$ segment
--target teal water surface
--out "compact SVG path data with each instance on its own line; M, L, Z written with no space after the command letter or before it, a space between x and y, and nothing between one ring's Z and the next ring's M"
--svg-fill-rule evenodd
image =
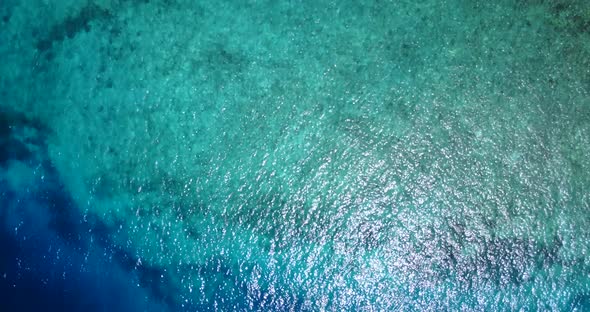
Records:
M50 167L72 203L69 209L79 237L88 237L88 245L117 251L113 266L124 266L134 286L146 292L154 310L227 311L558 310L590 310L590 42L590 4L585 1L463 1L344 1L34 0L24 1L4 0L0 5L0 136L0 182L17 198L40 193L40 183ZM5 205L3 215L18 215L16 205ZM13 216L2 224L9 230L21 220Z

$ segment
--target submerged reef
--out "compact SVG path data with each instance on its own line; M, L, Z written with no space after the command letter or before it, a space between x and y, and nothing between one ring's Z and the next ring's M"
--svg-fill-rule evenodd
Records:
M0 66L0 162L4 207L0 214L9 234L15 220L29 220L17 211L43 211L42 227L76 254L99 250L94 265L113 267L138 289L129 293L151 298L137 309L204 310L316 310L469 309L585 309L590 289L590 199L587 190L590 185L590 95L588 5L583 1L424 2L345 1L337 3L278 1L57 1L32 0L26 3L11 1L0 3L0 40L16 44L0 46L0 55L7 61ZM26 192L31 204L25 209L18 204Z

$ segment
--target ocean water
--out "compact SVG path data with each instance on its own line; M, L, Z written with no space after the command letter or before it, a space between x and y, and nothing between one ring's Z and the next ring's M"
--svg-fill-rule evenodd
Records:
M475 311L590 311L590 2L579 0L314 1L290 0L200 1L192 0L2 0L0 4L0 311L9 311Z

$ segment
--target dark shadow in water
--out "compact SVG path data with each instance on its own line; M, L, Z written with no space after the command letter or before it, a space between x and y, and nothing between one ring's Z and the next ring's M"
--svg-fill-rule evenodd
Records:
M586 293L586 294L577 295L572 301L570 305L571 311L590 311L590 293Z
M21 127L29 123L22 115L15 114L4 109L0 109L0 167L5 167L9 160L17 160L22 161L30 158L32 155L25 143L15 138L14 133L16 128Z
M72 38L82 31L89 31L91 22L97 20L106 19L111 17L111 13L108 11L92 3L90 3L80 10L77 15L70 16L51 28L47 36L39 40L38 41L36 47L40 52L45 52L52 48L54 43L58 43L67 38Z

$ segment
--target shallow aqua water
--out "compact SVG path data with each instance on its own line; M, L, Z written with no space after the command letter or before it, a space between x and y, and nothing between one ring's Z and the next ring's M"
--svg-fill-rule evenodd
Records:
M3 256L4 282L13 293L23 295L36 280L61 290L62 301L70 300L96 309L133 310L389 311L394 310L588 310L590 303L590 94L590 6L584 1L425 1L129 1L104 0L1 2L0 57L0 178L4 245L17 246ZM109 287L129 300L115 304L107 291L93 300L70 291L80 284L88 294ZM71 261L57 261L64 249ZM29 256L42 248L44 259ZM18 300L12 300L8 309L18 309Z

